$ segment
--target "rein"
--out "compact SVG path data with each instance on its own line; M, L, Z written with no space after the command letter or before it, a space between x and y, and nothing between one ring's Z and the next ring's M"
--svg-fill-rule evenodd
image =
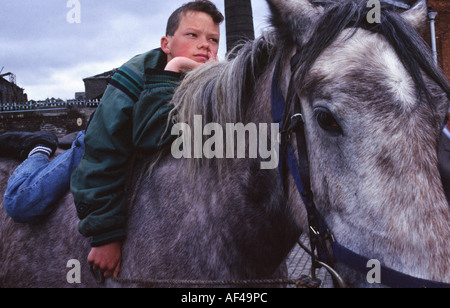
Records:
M336 262L340 262L353 269L366 275L369 270L367 266L369 258L356 253L336 242L331 232L315 206L311 188L308 157L306 142L305 125L298 96L293 95L294 84L292 78L289 86L288 99L296 99L294 106L293 116L286 118L286 102L277 81L279 67L277 65L272 79L271 98L272 116L274 123L279 123L282 128L281 137L279 171L283 189L286 193L287 185L287 170L291 174L306 208L308 219L311 248L310 252L306 247L301 246L312 258L312 277L316 277L314 271L322 266L330 272L336 282L342 287L346 287L345 282L333 268ZM413 277L381 265L380 273L381 279L381 284L396 288L450 288L450 284ZM298 161L297 161L291 138L292 133L296 135ZM291 67L294 67L299 58L299 52L291 59ZM285 124L285 119L290 122Z
M316 270L324 266L331 274L341 287L347 287L342 278L333 270L334 262L333 257L330 252L328 241L335 241L318 211L314 203L310 182L308 157L306 147L306 141L304 127L304 120L300 110L295 110L294 114L290 119L290 123L285 123L284 118L286 106L285 100L276 80L276 76L278 76L278 68L277 66L272 80L271 97L272 117L274 123L278 123L283 130L281 132L281 139L279 171L283 190L287 192L287 173L290 172L306 208L309 227L310 251L302 245L302 247L311 257L311 261L312 265L311 270L312 277L316 277ZM296 158L291 138L291 133L295 133L296 137L299 159ZM292 83L289 86L291 92ZM296 103L296 109L300 106Z

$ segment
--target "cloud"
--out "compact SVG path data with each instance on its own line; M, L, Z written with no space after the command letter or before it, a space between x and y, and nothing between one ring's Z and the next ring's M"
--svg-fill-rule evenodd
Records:
M66 6L70 0L0 0L0 18L1 22L0 41L0 71L4 66L3 73L11 72L16 75L17 84L24 89L30 99L38 100L53 97L65 99L74 97L74 93L85 91L82 79L118 67L132 57L159 46L161 36L164 34L167 20L170 14L187 0L150 1L146 0L113 0L103 1L79 0L81 23L68 23L67 16L72 8ZM257 33L264 27L267 6L264 0L253 1L255 26ZM222 37L219 56L223 59L225 52L225 27L222 25ZM223 0L213 0L221 11L224 12Z

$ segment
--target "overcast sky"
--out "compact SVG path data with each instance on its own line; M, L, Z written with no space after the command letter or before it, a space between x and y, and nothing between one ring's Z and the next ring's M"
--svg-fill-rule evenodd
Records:
M28 95L28 99L38 100L50 97L66 99L74 98L74 92L84 92L83 79L118 67L134 56L159 46L161 36L164 35L167 19L173 11L189 0L109 0L105 1L95 0L0 0L0 70L4 73L11 72L16 75L16 82ZM254 20L256 35L267 26L268 7L264 0L253 0ZM71 1L80 3L80 23L68 23L68 17L75 17ZM222 26L222 34L219 57L224 58L226 47L225 22ZM212 0L224 15L224 0Z

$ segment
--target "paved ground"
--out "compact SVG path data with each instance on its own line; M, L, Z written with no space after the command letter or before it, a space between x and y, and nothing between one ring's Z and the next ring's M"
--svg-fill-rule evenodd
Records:
M310 275L311 261L310 256L297 244L293 249L290 254L287 261L289 276L290 279L296 279L302 275ZM317 273L318 278L322 281L320 288L331 288L333 287L331 275L323 268L321 268ZM309 247L309 240L306 235L302 235L300 241L307 247Z

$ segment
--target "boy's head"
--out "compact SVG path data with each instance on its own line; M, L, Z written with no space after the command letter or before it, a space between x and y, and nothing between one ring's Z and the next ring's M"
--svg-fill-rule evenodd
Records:
M220 37L220 25L224 18L223 16L213 3L207 0L199 0L186 3L171 14L167 24L166 35L161 40L161 46L163 50L167 55L169 61L176 57L186 57L198 62L205 63L208 59L208 52L217 55Z
M166 31L166 36L173 36L178 28L182 17L186 15L189 12L201 12L205 13L210 16L215 24L219 25L224 21L224 17L221 13L213 3L207 0L200 0L196 1L192 1L185 4L173 12L168 21Z

